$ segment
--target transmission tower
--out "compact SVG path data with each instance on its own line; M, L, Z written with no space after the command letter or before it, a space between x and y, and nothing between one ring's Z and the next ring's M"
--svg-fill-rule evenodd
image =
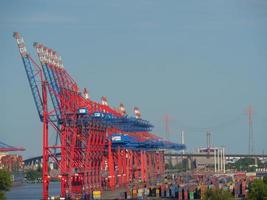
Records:
M209 150L211 146L211 132L209 131L207 131L206 136L207 149Z
M184 130L182 130L181 133L181 144L185 145L183 144L185 144L184 135ZM185 150L182 150L182 154L186 153L185 152Z
M249 155L253 154L254 152L254 141L253 126L253 117L254 111L252 105L249 105L248 109L247 110L248 119L249 131L249 136L248 151Z
M165 135L165 136L167 140L169 140L170 132L169 124L170 120L170 116L167 114L165 115L163 120L164 120Z
M209 129L206 133L206 137L207 149L207 153L210 154L211 142L211 132Z

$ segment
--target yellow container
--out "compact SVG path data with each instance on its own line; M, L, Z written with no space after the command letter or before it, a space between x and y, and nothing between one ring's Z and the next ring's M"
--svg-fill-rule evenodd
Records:
M135 198L137 197L137 191L138 190L134 189L132 191L132 197Z
M159 197L160 195L160 190L158 189L156 189L156 197Z
M96 199L100 199L101 197L101 191L93 191L93 198Z

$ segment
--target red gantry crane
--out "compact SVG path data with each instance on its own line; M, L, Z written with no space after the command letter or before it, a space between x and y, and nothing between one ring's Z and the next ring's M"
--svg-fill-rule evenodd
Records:
M49 184L51 176L49 173L48 163L52 160L56 163L60 173L59 177L61 184L61 197L69 197L73 199L81 196L85 199L89 199L93 191L98 190L102 190L104 181L107 180L108 186L113 190L117 184L119 186L131 184L136 180L140 180L144 183L148 184L152 181L159 179L164 175L164 149L171 149L180 150L185 148L185 145L175 144L149 133L153 127L148 121L141 119L141 112L136 106L134 109L135 117L131 117L127 115L124 105L121 103L118 109L111 108L106 97L101 97L101 103L90 100L87 88L81 92L76 82L68 73L64 67L61 56L55 51L40 43L34 43L34 47L36 51L39 61L35 61L27 51L24 40L18 32L14 34L24 66L39 117L43 125L43 164L43 192L42 196L44 200L49 198ZM54 129L59 138L60 144L50 144L48 139ZM55 155L56 149L60 150L60 159Z

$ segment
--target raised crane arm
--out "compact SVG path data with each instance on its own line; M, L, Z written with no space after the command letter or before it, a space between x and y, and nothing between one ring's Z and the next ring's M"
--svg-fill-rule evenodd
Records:
M35 47L42 66L43 71L44 75L45 78L48 83L49 87L48 88L49 92L52 102L56 115L58 122L62 121L61 120L60 100L59 97L59 89L58 85L56 81L55 75L51 67L53 67L48 65L52 65L58 67L57 64L58 63L57 60L56 56L53 55L53 53L52 49L50 49L40 44L36 43L34 43L34 47Z
M16 40L19 50L24 66L27 76L32 93L37 110L39 116L41 121L43 120L43 104L39 89L37 83L36 78L37 74L35 72L34 74L34 69L32 64L32 60L30 56L27 51L24 41L20 34L17 32L16 31L13 35L13 36Z

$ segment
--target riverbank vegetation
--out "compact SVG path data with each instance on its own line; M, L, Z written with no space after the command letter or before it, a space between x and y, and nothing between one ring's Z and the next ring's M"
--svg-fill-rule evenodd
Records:
M1 169L0 172L0 200L4 200L5 198L5 192L9 190L10 189L12 185L11 176L9 172L5 170Z

